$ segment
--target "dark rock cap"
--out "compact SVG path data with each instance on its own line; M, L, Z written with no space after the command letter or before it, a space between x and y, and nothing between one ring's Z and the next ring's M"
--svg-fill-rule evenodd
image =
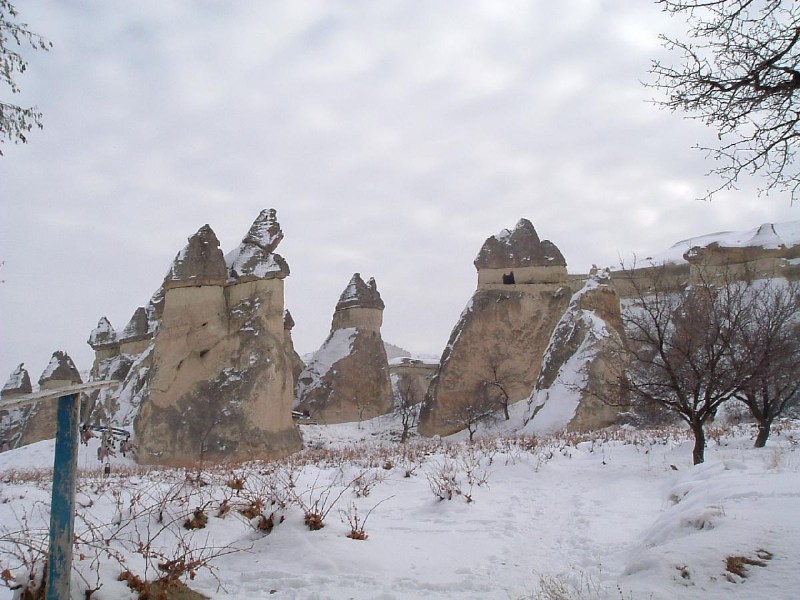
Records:
M24 363L20 363L16 369L11 374L0 392L0 396L5 396L27 394L32 393L32 384L28 372L24 367Z
M266 253L273 253L284 236L276 215L276 209L264 209L260 213L241 242L246 243L253 244L260 247Z
M284 329L289 330L293 329L295 325L295 322L289 310L284 310Z
M166 277L165 281L166 287L178 287L192 285L219 285L224 284L227 278L227 271L223 254L219 247L219 241L210 226L206 224L188 239L188 243L175 258Z
M135 339L141 339L148 336L150 332L148 315L145 307L138 307L124 329L119 336L119 341L131 341Z
M557 247L548 240L540 240L534 227L530 221L524 218L519 220L513 231L505 230L494 236L487 238L474 262L475 267L480 270L485 268L492 269L516 268L530 266L559 266L566 267L566 261Z
M377 289L377 285L374 278L370 278L366 284L358 273L354 273L348 285L342 293L336 307L336 311L352 308L373 308L383 310L385 306Z
M261 279L286 278L290 273L288 265L284 258L274 252L283 237L283 233L277 219L275 209L263 209L253 223L237 249L227 254L225 260L228 271L228 281L232 283Z
M73 361L66 352L60 351L55 351L52 356L50 362L40 377L38 382L40 386L51 381L67 381L74 384L82 383L81 377Z
M117 335L113 327L107 317L104 316L100 318L95 329L93 329L89 336L88 343L92 348L99 348L113 345L117 343Z

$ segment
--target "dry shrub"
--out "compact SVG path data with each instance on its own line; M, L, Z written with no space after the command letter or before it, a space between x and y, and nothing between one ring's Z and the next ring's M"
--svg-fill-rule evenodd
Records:
M192 512L192 516L186 520L183 527L190 530L195 529L200 529L205 528L208 521L208 517L205 513L203 507L198 507Z
M752 566L765 567L768 561L773 558L773 554L763 549L756 550L756 558L752 558L745 556L728 556L726 559L726 571L742 578L747 578L747 567ZM729 581L733 581L732 577L728 576Z

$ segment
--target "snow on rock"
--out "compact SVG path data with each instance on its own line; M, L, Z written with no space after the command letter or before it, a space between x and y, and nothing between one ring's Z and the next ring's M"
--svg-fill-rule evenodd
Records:
M24 367L24 363L20 363L11 374L2 389L0 395L5 396L32 393L32 386L28 371Z
M256 219L238 247L225 256L225 261L229 276L229 282L276 278L286 278L289 274L289 268L284 258L274 252L283 237L283 233L277 220L275 209L263 209Z
M365 283L361 277L360 273L355 273L345 289L342 293L336 306L336 311L351 308L373 308L383 310L385 306L377 289L377 285L373 277Z
M180 287L184 285L223 285L227 278L227 272L223 255L219 247L219 241L210 226L206 224L188 239L188 243L176 256L166 276L165 283L170 287Z
M474 261L476 269L492 269L514 267L537 266L566 266L566 261L558 248L548 240L540 240L538 235L532 223L527 219L519 219L513 231L505 229L498 234L487 238Z
M63 350L54 352L48 365L45 369L40 377L38 382L40 386L45 387L49 384L57 382L60 386L63 382L65 385L70 383L77 384L82 383L81 377L72 359Z
M529 411L525 419L524 431L537 434L565 430L588 430L606 427L616 421L618 409L609 405L608 398L614 381L624 369L624 336L620 313L619 297L611 286L608 270L604 270L587 280L584 286L573 295L567 308L554 330L543 359L542 366L536 385L528 401Z
M781 239L776 232L774 225L770 223L767 223L760 226L747 245L757 247L761 247L765 249L779 249L786 248L785 244Z
M694 248L705 248L714 244L720 248L762 248L766 250L776 250L800 245L800 220L782 223L767 223L751 230L717 232L687 239L677 242L667 250L645 257L645 262L654 264L671 263L679 264L687 262L684 255Z
M309 391L320 387L323 383L323 379L338 362L351 354L354 339L357 333L357 328L344 328L333 331L319 350L307 361L307 365L300 376L295 396L299 399L305 396Z
M88 341L88 344L94 348L113 344L117 342L116 332L107 317L103 316L100 319L96 328L91 331Z
M119 336L119 341L130 341L134 339L140 339L149 336L151 332L150 323L146 309L143 307L138 307L125 327Z

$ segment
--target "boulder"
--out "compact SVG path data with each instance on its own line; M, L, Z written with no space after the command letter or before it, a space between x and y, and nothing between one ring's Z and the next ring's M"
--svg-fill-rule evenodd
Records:
M357 272L342 293L336 307L329 336L300 375L296 390L296 410L309 413L319 423L336 423L366 420L390 412L394 406L387 356L380 333L384 305L373 278L366 283Z

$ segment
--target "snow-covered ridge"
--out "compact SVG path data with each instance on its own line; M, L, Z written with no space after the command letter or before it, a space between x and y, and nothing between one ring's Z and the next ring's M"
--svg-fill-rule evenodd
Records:
M755 228L742 231L723 231L685 239L675 243L668 249L645 257L645 261L657 264L666 263L673 263L678 264L685 263L684 254L692 248L697 247L705 247L715 243L720 247L727 248L759 247L768 250L784 247L789 248L800 245L800 220L787 222L771 224L767 223Z

